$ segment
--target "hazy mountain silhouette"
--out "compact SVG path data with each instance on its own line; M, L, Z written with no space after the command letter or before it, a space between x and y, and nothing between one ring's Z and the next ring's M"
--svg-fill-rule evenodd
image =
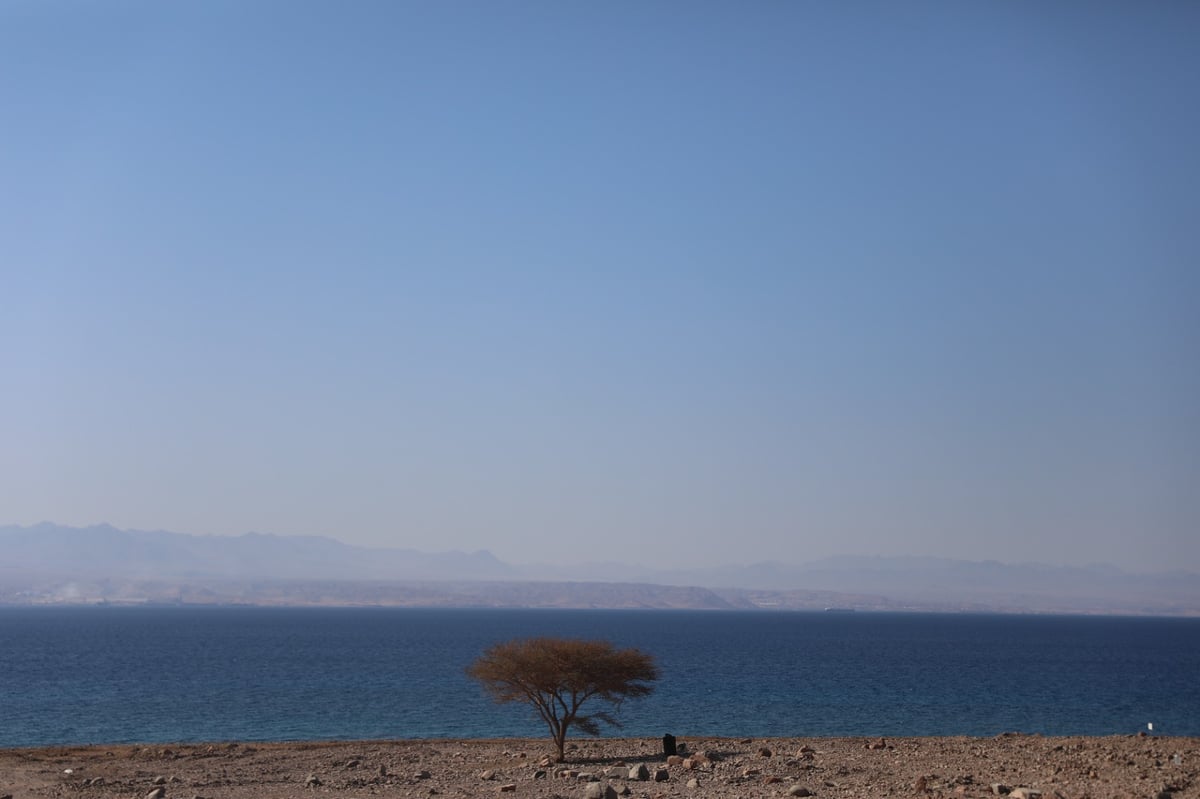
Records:
M513 569L486 551L429 553L406 549L372 549L347 545L330 538L310 536L281 536L251 532L240 536L199 536L160 531L121 530L105 524L76 529L47 522L27 527L0 527L0 568L34 573L121 578L196 578L200 577L333 580L398 579L442 580L501 579L512 576Z
M376 549L347 545L331 538L250 533L232 537L118 529L106 524L75 528L48 523L0 527L0 601L68 601L79 595L92 599L175 596L180 601L358 604L403 604L591 607L816 608L833 605L869 609L980 610L1034 612L1200 614L1200 575L1187 572L1148 575L1127 573L1111 565L1080 567L965 561L931 557L833 557L793 566L774 562L689 570L656 570L622 563L584 564L574 566L506 564L487 551L427 553L409 549Z

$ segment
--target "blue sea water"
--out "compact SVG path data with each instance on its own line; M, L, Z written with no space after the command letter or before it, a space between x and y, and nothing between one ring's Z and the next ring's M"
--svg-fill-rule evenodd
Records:
M659 736L668 731L683 736L992 735L1006 731L1050 734L1129 734L1153 724L1156 734L1200 735L1200 619L845 613L249 608L0 608L0 747L87 743L543 736L546 731L526 707L493 705L463 670L489 643L540 634L603 638L649 651L664 672L654 696L621 707L622 735Z

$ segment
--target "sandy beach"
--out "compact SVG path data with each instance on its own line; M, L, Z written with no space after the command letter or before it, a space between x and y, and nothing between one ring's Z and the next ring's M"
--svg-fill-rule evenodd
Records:
M659 739L578 739L569 744L567 763L551 763L549 739L426 740L65 747L0 750L0 798L25 799L300 799L304 797L481 797L507 795L545 799L603 799L626 795L639 799L814 796L823 797L927 796L934 797L1008 796L1071 799L1114 797L1200 797L1200 739L1150 736L1056 737L1009 734L988 738L776 738L764 739L678 738L685 750L668 762Z

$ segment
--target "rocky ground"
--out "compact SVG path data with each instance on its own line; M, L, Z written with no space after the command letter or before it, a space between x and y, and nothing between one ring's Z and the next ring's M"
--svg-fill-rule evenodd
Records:
M484 797L512 795L514 799L674 799L731 799L735 797L978 797L1004 795L1015 798L1070 799L1113 797L1200 797L1200 739L1144 736L1055 738L1008 734L992 738L899 738L681 739L687 750L668 762L657 739L583 739L572 745L565 764L550 763L548 740L467 740L74 747L0 750L0 799L270 799Z

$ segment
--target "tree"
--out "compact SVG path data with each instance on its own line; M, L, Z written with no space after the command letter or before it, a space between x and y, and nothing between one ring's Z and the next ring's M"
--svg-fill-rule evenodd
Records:
M588 700L595 699L609 704L615 712L625 699L648 696L653 690L652 683L659 678L659 670L651 656L637 649L615 649L611 642L542 637L509 641L490 646L467 670L468 676L480 682L497 703L522 702L530 704L549 728L555 744L558 763L564 761L564 749L567 732L573 726L590 735L598 734L600 723L620 727L612 712L604 711L584 715L580 709Z

